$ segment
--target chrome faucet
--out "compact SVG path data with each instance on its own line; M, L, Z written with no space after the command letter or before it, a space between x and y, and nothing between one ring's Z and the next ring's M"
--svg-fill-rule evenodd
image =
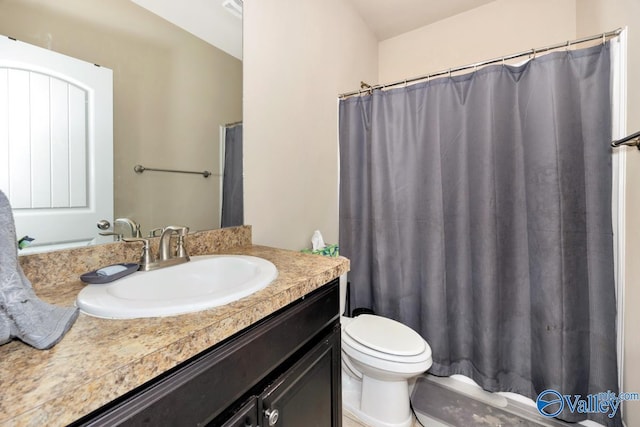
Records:
M160 237L159 248L159 261L166 261L173 258L185 258L189 259L184 248L184 238L187 234L189 230L188 227L174 226L168 226L164 228ZM171 241L171 237L173 233L176 233L178 237L176 251L173 255L170 253ZM182 257L177 255L182 254Z
M184 239L190 228L178 226L166 226L163 230L159 243L158 257L154 256L151 251L149 239L137 237L133 238L124 238L124 242L135 242L139 241L143 242L143 248L140 260L139 271L149 271L161 268L188 262L190 259L184 246ZM175 232L178 237L176 246L176 250L172 253L171 248L171 237Z

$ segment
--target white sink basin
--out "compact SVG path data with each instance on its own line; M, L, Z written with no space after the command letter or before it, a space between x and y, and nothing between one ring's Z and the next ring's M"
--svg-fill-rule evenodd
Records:
M84 313L97 317L116 319L124 319L169 316L199 311L229 303L254 293L264 288L276 278L278 274L275 265L264 259L251 256L229 255L192 256L190 262L147 272L137 272L110 283L104 284L88 285L78 295L76 304Z

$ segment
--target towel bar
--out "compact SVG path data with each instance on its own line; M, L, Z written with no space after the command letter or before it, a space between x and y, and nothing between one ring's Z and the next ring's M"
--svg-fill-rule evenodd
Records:
M151 171L168 172L177 173L196 174L201 175L205 178L209 177L212 173L206 170L201 172L197 171L172 170L172 169L149 168L138 164L134 166L134 171L137 173L142 173L145 171Z

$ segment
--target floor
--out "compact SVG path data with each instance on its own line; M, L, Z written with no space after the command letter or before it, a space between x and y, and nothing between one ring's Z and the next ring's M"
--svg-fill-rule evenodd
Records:
M364 424L358 420L355 416L347 411L343 411L343 422L342 426L345 427L369 427L368 425ZM421 423L420 425L414 418L414 422L412 427L421 427Z
M412 427L444 427L448 426L467 427L473 426L492 427L512 426L525 427L571 427L571 425L555 419L550 419L539 415L535 409L517 401L485 391L476 386L470 386L452 378L440 378L427 375L418 378L412 390L412 401L414 409L418 412L419 420L414 417ZM359 419L353 414L343 408L343 427L370 427Z

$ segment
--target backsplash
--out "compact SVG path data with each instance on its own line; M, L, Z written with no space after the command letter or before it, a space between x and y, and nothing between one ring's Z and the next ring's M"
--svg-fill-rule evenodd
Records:
M79 280L81 274L112 264L124 262L138 262L141 254L142 243L115 242L106 244L25 255L18 257L25 274L31 281L36 291L50 287L57 286L67 282ZM201 255L217 253L233 247L252 245L251 225L202 231L189 234L185 240L185 246L189 255ZM154 253L156 253L160 237L150 239Z

